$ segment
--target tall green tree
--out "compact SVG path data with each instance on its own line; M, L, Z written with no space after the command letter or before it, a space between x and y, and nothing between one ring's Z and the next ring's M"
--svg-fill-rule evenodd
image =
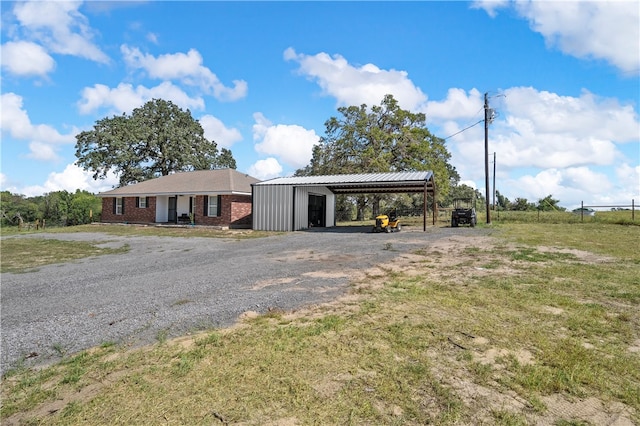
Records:
M529 202L526 198L521 198L519 197L514 200L511 207L511 210L518 211L524 211L535 210L535 206L534 204Z
M505 196L498 191L496 189L497 207L500 210L510 210L512 204L510 200Z
M68 215L66 224L69 226L91 223L92 219L96 217L101 211L101 199L91 193L84 191L78 189L71 197L69 205Z
M392 95L386 95L379 105L372 106L370 110L366 104L339 108L340 117L332 117L325 122L325 135L321 137L318 145L314 146L310 164L296 172L297 176L311 175L410 171L433 171L439 194L446 195L452 180L456 183L459 178L454 167L449 164L450 154L446 148L444 140L431 134L426 125L426 116L422 113L415 113L402 109ZM379 196L356 196L357 218L361 220L363 210L368 203L372 202L374 216L378 211Z
M392 95L386 95L380 104L369 109L367 105L342 107L337 110L343 117L332 117L325 122L325 135L320 138L320 143L314 147L311 162L305 169L298 170L298 175L313 175L339 173L363 173L432 170L440 186L448 188L448 182L451 173L456 171L449 163L450 155L443 140L431 134L425 124L426 118L423 113L414 113L402 109Z
M180 171L201 170L230 167L235 169L236 165L230 150L224 149L219 154L216 142L207 140L204 136L204 131L199 122L192 117L189 110L184 111L170 101L153 99L141 107L134 109L131 115L115 116L98 120L92 130L82 132L76 136L76 150L77 164L85 170L93 172L94 179L104 178L110 170L118 174L120 186L138 182Z
M543 211L565 211L566 209L557 205L561 200L554 199L551 194L543 198L538 200L537 209Z
M475 200L476 206L481 206L485 204L485 199L483 195L479 190L465 184L458 184L460 185L453 186L448 194L440 199L440 205L445 206L452 207L455 199L470 199Z

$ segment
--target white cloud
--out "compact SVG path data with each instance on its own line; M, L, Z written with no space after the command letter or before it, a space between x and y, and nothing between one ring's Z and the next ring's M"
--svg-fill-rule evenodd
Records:
M253 137L254 141L258 141L264 137L268 129L272 124L263 114L258 112L253 114L253 116L255 123L253 126Z
M79 131L74 127L69 134L61 134L54 127L44 124L32 124L27 112L23 107L23 101L22 97L13 93L6 93L1 96L0 103L2 112L0 121L1 125L2 133L8 135L13 139L29 141L30 152L27 157L39 160L54 160L58 158L55 152L57 149L56 145L75 143L75 135Z
M497 10L506 6L509 2L509 0L477 0L472 3L471 7L475 9L480 9L480 8L485 10L489 16L493 17L497 16Z
M552 168L543 170L536 174L530 174L502 181L497 188L500 193L513 201L517 198L523 198L534 203L550 194L556 199L560 200L560 205L570 209L579 206L582 202L586 205L625 205L631 203L632 196L626 188L616 188L607 174L595 171L587 167L577 167L575 168L558 169Z
M345 58L340 55L331 56L324 52L313 55L297 54L293 48L287 48L284 53L284 59L297 62L299 66L298 72L311 80L316 81L326 95L335 97L339 106L346 106L366 104L370 106L379 105L385 95L392 94L402 108L414 111L420 109L428 97L408 78L407 72L395 70L383 70L372 64L366 64L359 67L349 64Z
M70 192L74 192L78 189L87 191L93 193L107 191L118 185L118 178L111 172L107 173L107 178L102 180L94 180L91 172L87 172L74 164L68 164L62 172L53 172L49 174L47 180L41 185L19 186L12 182L6 175L0 174L0 187L15 194L21 194L30 197L39 196L46 193L65 190Z
M89 25L86 17L78 11L83 2L77 1L31 1L16 3L13 12L22 26L21 30L26 38L37 41L54 53L77 56L101 63L109 63L109 58L92 41L95 34Z
M19 76L28 76L32 75L39 76L45 76L55 68L55 61L46 51L43 47L35 43L24 41L17 41L15 42L8 42L1 46L2 61L2 67L10 73Z
M158 35L154 33L150 32L146 34L146 39L154 44L158 44Z
M612 64L624 72L635 75L640 74L640 10L637 1L540 1L526 0L508 3L503 1L498 2L486 1L474 3L474 7L484 8L490 16L494 16L498 8L511 4L520 15L528 20L532 29L543 35L547 44L552 47L557 47L563 52L579 58L594 59L602 59Z
M198 87L206 93L211 94L220 101L234 101L246 97L248 89L247 83L242 80L233 80L234 87L226 87L211 70L203 65L203 58L197 50L192 49L187 53L164 54L157 57L143 53L137 48L131 48L126 45L121 45L121 52L125 61L129 67L144 70L152 78L164 80L178 80L187 85Z
M42 161L56 161L60 159L60 158L56 152L56 147L42 142L34 141L29 144L29 149L30 151L27 157L35 160Z
M637 141L639 136L638 130L640 125L637 114L632 105L620 105L617 100L609 98L600 98L584 90L580 97L563 96L545 91L539 91L530 87L515 87L505 91L504 103L510 116L525 118L540 133L555 133L572 135L578 138L596 138L622 142Z
M633 167L626 163L622 163L615 169L615 173L618 180L625 193L627 198L638 200L640 199L640 165Z
M430 101L426 104L425 113L429 121L438 120L452 120L478 118L484 118L483 106L484 104L483 95L475 88L469 91L468 94L463 89L455 88L448 89L447 97L442 101Z
M268 158L259 160L251 166L249 167L248 174L260 180L266 180L274 178L280 176L283 170L277 159L270 157Z
M612 166L624 157L617 145L623 143L637 143L639 139L640 120L637 113L631 105L623 105L614 99L598 97L586 91L578 97L562 96L528 87L516 87L504 91L505 97L494 98L499 115L489 129L489 153L497 152L497 162L503 171L522 167L549 168L559 169L586 166ZM471 176L475 179L483 176L484 140L483 123L451 138L447 142L454 158L454 163L465 176ZM437 119L444 122L440 127L448 136L470 124L466 113L460 117L456 110L473 111L478 107L476 98L461 96L459 90L450 90L447 98L434 104L440 107ZM456 108L444 108L448 105Z
M8 177L3 173L0 172L0 189L1 191L5 191L10 182L9 181Z
M318 143L319 137L314 130L309 130L297 125L274 125L270 122L260 113L255 113L254 118L256 122L253 127L254 139L259 142L254 145L257 152L264 154L276 156L279 160L292 167L299 168L306 166L311 159L313 146Z
M612 184L610 183L606 174L597 172L587 167L575 167L562 170L560 175L562 179L557 183L564 188L568 188L574 191L578 191L584 194L593 193L593 188L599 188L599 192L606 193L610 192L612 189Z
M227 128L221 120L211 115L204 115L199 120L200 123L204 130L205 137L209 140L215 141L219 148L229 148L236 142L242 140L242 136L239 130L232 128Z
M85 114L94 112L100 108L109 108L113 113L118 114L131 112L135 108L143 106L148 101L155 98L168 100L185 109L204 109L204 100L199 97L193 98L189 97L182 89L169 82L164 82L159 85L151 88L149 88L139 85L134 88L131 84L120 83L115 89L102 84L96 84L92 87L87 87L83 89L81 99L78 103L80 113Z

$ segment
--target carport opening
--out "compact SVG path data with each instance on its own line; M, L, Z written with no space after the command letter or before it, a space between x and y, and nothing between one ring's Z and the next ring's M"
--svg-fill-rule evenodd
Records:
M418 194L422 195L422 206L411 210L411 216L422 216L423 231L426 231L427 221L427 216L431 213L431 222L434 227L436 223L437 209L435 183L432 177L426 181L419 184L409 185L371 185L367 186L361 185L355 186L344 185L336 186L329 186L329 188L337 197L344 196L356 196L361 195L374 198L379 197L385 194ZM372 219L379 214L386 214L390 213L388 208L380 209L378 203L373 203L369 208L371 212ZM404 211L400 209L395 212L401 217L410 210ZM366 216L361 218L366 221ZM336 216L340 215L336 212Z

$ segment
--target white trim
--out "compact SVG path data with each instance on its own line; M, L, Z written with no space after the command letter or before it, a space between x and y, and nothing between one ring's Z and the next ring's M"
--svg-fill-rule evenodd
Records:
M207 217L218 217L217 210L218 212L218 196L216 195L209 195L208 198L207 213ZM212 200L214 200L213 204L212 205ZM212 210L212 206L214 207Z

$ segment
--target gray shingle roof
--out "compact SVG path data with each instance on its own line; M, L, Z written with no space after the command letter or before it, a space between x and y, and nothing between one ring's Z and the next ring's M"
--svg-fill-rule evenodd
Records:
M221 169L217 170L209 170L182 172L160 177L97 194L102 197L127 196L143 196L181 194L187 195L204 194L252 194L251 185L259 182L259 180L248 175L232 169Z

